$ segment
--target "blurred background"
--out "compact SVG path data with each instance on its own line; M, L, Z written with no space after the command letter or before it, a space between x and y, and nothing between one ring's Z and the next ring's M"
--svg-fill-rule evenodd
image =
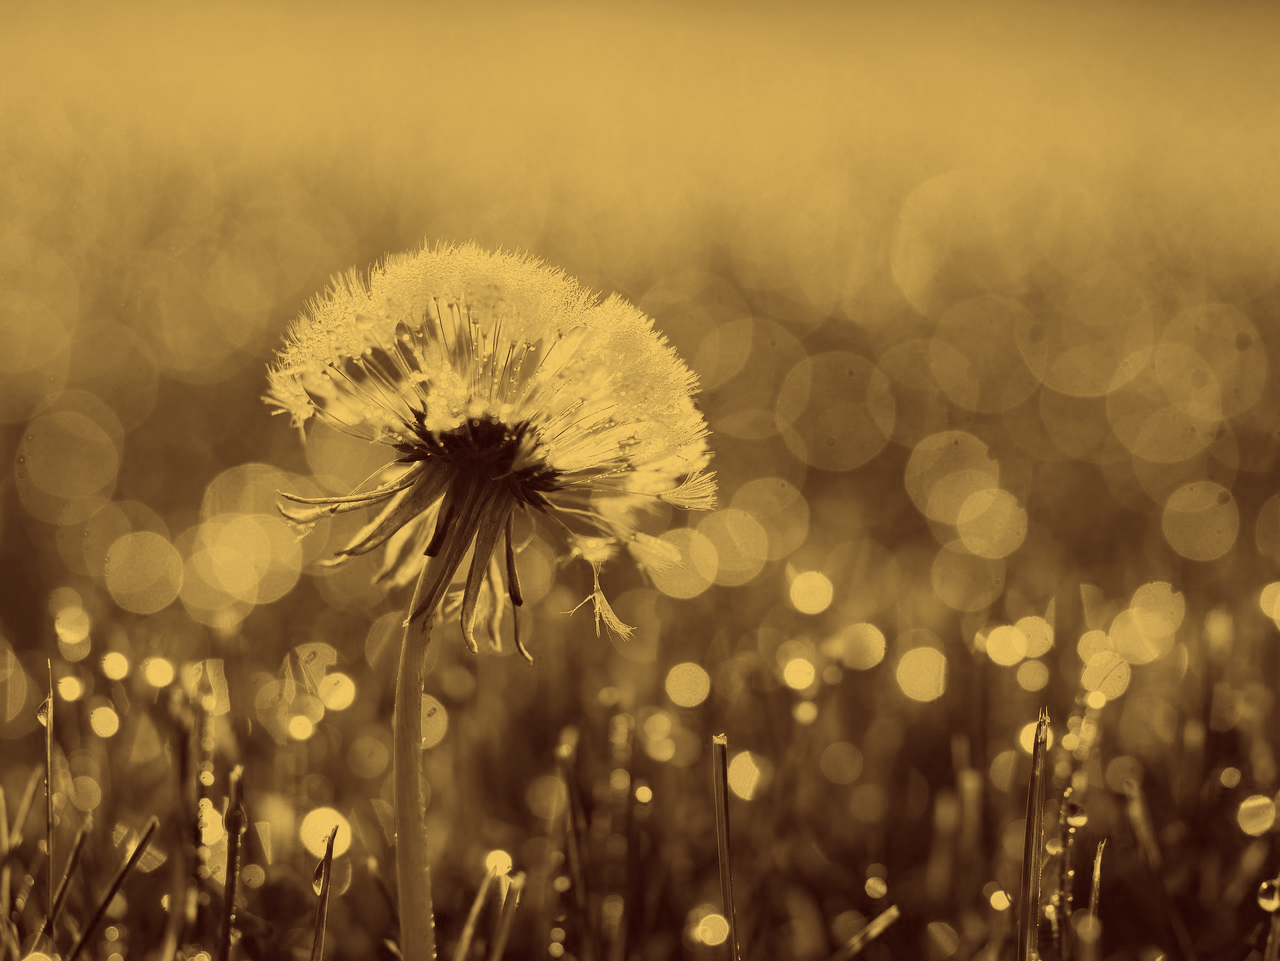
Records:
M373 561L328 574L316 566L351 534L336 521L300 541L275 511L278 489L345 493L382 459L318 424L304 440L261 402L267 367L287 325L334 274L437 240L530 252L605 294L620 293L648 312L699 375L721 489L718 511L669 519L683 564L652 582L617 564L603 581L633 640L596 639L587 610L565 616L591 589L540 539L522 557L532 670L517 657L467 655L452 625L433 644L431 805L444 945L455 938L493 850L528 874L519 957L710 957L724 954L710 786L709 735L728 733L739 905L747 957L823 959L893 904L903 915L867 952L965 958L1003 945L1020 867L1031 732L1042 705L1052 716L1052 817L1068 783L1088 813L1079 850L1109 837L1102 942L1106 955L1150 958L1174 945L1241 958L1266 938L1255 886L1280 868L1276 847L1280 394L1275 374L1280 276L1280 17L1268 4L722 4L321 3L13 6L0 41L0 497L0 786L12 800L45 761L38 708L55 688L57 829L70 838L91 812L103 836L100 868L71 896L87 905L150 815L162 816L160 852L194 880L185 956L207 950L226 860L227 774L246 765L245 957L310 947L311 871L332 823L344 825L334 957L383 957L395 922L375 883L387 874L391 676L403 599L370 585ZM145 913L172 883L159 861L115 914L100 956L142 956L161 936ZM578 807L586 877L569 877L564 823Z

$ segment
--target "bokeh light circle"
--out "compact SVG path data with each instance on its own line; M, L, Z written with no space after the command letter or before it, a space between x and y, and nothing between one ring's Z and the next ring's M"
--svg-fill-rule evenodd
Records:
M1012 666L1022 660L1028 654L1028 640L1019 628L1009 625L1002 625L991 630L986 637L986 653L993 663L1003 666Z
M104 574L105 583L113 599L121 608L140 614L151 614L161 610L177 598L182 585L184 565L180 554L162 535L148 531L128 533L116 540L108 551Z
M1238 308L1223 304L1196 306L1183 311L1170 322L1162 334L1162 344L1183 346L1200 358L1218 386L1221 417L1234 417L1252 407L1261 398L1268 373L1269 364L1264 343L1253 323Z
M700 665L693 662L685 662L674 666L668 672L665 684L666 693L673 703L682 707L694 707L703 702L710 693L711 683L709 674Z
M767 535L766 559L777 560L787 557L804 543L808 533L810 513L809 505L801 491L788 481L779 477L764 477L751 480L741 486L733 495L731 507L751 515Z
M884 658L886 651L886 639L882 631L873 624L862 622L846 626L835 636L829 639L823 646L824 651L828 656L838 660L846 667L859 670L867 670L879 664Z
M959 431L946 431L926 437L916 445L909 459L905 475L906 491L919 511L931 519L950 524L956 524L964 504L971 495L987 489L999 489L999 467L988 454L987 445L972 434Z
M931 647L917 647L905 652L899 660L896 671L898 685L906 696L915 701L930 702L942 696L946 689L947 679L947 663L945 655L938 649Z
M1257 837L1270 831L1276 823L1276 804L1273 799L1264 795L1252 795L1241 802L1237 811L1237 822L1241 830L1246 834Z
M789 590L789 595L792 605L800 613L814 615L824 611L831 605L834 595L832 582L821 571L807 571L799 574L792 580Z
M1026 537L1028 520L1026 512L1009 492L993 488L985 488L969 495L962 504L956 520L957 532L966 549L978 556L995 559L1006 557L1020 547Z
M938 550L931 569L931 578L934 591L939 599L953 610L967 612L978 611L994 602L1003 590L1005 578L1005 565L1003 560L980 557L960 548L956 545L948 545Z
M1167 542L1180 555L1193 561L1213 561L1226 555L1235 543L1239 527L1239 512L1234 498L1226 488L1210 481L1201 481L1186 485L1174 492L1166 502L1162 516L1162 528Z
M319 807L309 812L303 819L299 828L299 837L306 850L314 857L321 858L326 854L328 836L336 829L337 833L334 842L333 854L335 858L344 855L350 847L352 836L350 824L347 818L333 807Z
M1039 386L1038 376L1026 365L1017 334L1035 321L1032 315L1016 302L1004 297L984 296L961 302L945 311L938 321L930 347L930 368L937 383L952 402L964 410L986 413L1005 412L1029 397Z
M436 747L444 738L449 728L449 717L448 712L444 705L433 696L424 694L421 703L421 722L422 746L424 750Z
M708 541L715 551L716 563L714 582L722 586L739 586L753 580L763 568L767 553L768 538L763 528L752 515L730 508L711 512L698 520L696 532Z
M664 569L653 571L651 575L655 587L662 593L670 597L684 599L695 597L708 589L715 581L718 569L718 557L715 545L699 530L688 528L679 528L665 532L660 538L677 549L681 561Z
M783 381L777 399L776 410L779 428L789 448L803 463L825 470L841 472L853 470L865 464L882 450L893 432L896 405L887 377L867 359L851 352L835 351L805 358L792 367Z

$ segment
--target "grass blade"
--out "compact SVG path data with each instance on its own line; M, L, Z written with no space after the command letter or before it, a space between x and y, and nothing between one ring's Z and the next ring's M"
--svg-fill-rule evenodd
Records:
M1047 740L1049 717L1046 709L1042 709L1038 718L1032 754L1032 770L1029 783L1024 842L1023 864L1018 907L1016 961L1035 961L1038 955L1039 908L1043 851L1044 809L1047 781Z
M316 871L319 878L320 888L311 961L322 961L324 953L328 909L331 885L333 852L334 844L339 826L335 826L326 839L326 851Z
M152 816L141 838L128 859L115 876L103 897L99 902L89 922L85 927L75 945L67 957L67 961L75 961L102 921L108 908L130 873L134 870L150 843L159 825L158 817Z
M827 960L830 961L849 961L858 955L868 945L877 938L900 917L900 910L897 905L892 905L874 919L850 939Z
M727 735L719 734L712 737L713 785L723 909L729 929L728 942L732 961L740 961L740 950L736 926L731 871L728 796L727 759Z
M228 841L223 911L218 957L220 961L230 961L232 934L234 925L241 842L245 827L245 820L242 804L242 781L244 770L243 765L238 765L232 770L229 780L229 805L225 823Z
M487 900L489 892L497 876L495 869L491 867L486 872L472 905L453 955L454 961L465 961L473 940L479 917Z
M92 817L88 815L78 831L63 874L57 886L51 911L39 928L38 935L42 935L47 931L51 939L54 934L56 922L68 892L70 879L77 869L87 836L92 827Z
M488 961L500 961L505 951L524 887L526 875L522 872L512 877L503 901L501 913L488 959Z

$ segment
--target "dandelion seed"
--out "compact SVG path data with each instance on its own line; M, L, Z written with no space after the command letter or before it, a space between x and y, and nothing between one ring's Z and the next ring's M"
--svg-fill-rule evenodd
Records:
M380 511L338 554L333 564L382 548L385 557L378 578L394 586L408 586L434 557L433 577L450 579L466 569L458 603L464 638L474 652L477 625L484 611L493 646L506 604L521 605L514 520L521 514L550 525L567 545L566 556L586 562L593 574L592 608L597 623L624 634L630 631L613 613L600 586L600 567L624 548L645 571L672 563L636 525L638 512L660 501L691 510L714 507L715 483L707 468L706 423L691 401L696 379L644 314L617 296L600 301L572 280L535 260L466 246L441 246L390 257L365 279L351 272L313 302L292 328L271 372L268 402L288 411L299 428L314 415L356 437L388 446L390 462L347 496L309 498L287 494L286 517L304 526L331 515L374 506ZM411 609L410 620L429 612Z

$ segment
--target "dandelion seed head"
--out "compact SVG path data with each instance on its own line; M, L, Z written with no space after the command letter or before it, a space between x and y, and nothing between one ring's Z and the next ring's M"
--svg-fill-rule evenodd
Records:
M289 498L286 516L300 525L361 507L379 507L379 514L340 552L337 561L383 548L382 579L397 587L414 581L434 557L434 578L451 577L473 552L460 604L464 634L474 650L474 628L486 610L492 639L506 600L521 605L512 521L521 512L545 519L562 535L569 556L586 562L593 574L592 608L597 622L626 633L600 589L599 569L624 547L645 571L661 571L676 562L654 537L637 531L636 514L660 501L690 510L714 507L715 482L707 471L706 424L691 400L697 380L645 315L617 295L602 301L559 272L525 256L487 252L471 245L430 247L389 257L366 276L350 271L312 302L291 328L269 378L268 402L289 413L296 427L317 416L351 435L388 447L389 464L346 497Z

